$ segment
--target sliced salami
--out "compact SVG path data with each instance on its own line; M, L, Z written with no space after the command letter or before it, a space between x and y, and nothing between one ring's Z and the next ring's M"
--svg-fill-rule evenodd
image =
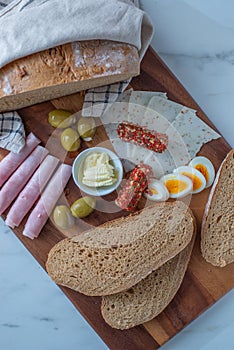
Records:
M153 176L153 170L149 165L141 164L135 167L130 174L130 175L123 188L120 192L115 202L117 206L124 210L129 211L134 211L145 190L147 189L149 181Z

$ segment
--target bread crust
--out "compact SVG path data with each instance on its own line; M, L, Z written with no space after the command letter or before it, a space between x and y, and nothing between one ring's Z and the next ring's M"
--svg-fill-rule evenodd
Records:
M203 216L201 230L201 252L205 260L215 266L223 267L230 263L234 262L234 229L233 225L234 219L234 166L234 148L227 155L223 161L216 175L216 177L210 192ZM215 210L216 202L219 197L217 192L221 191L223 195L222 200L226 201L225 191L229 191L230 197L228 203L223 202L223 206L216 208L220 211L214 214L213 212ZM229 167L231 173L228 178L226 175L227 167ZM217 221L222 213L223 226L221 228L222 222ZM216 218L216 224L212 218L213 214ZM223 242L220 245L219 236ZM225 182L226 187L223 187L223 182ZM224 226L228 225L228 231ZM211 230L215 231L212 234Z

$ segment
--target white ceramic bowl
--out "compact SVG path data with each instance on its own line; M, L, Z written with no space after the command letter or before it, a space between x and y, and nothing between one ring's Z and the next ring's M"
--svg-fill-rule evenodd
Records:
M72 173L73 179L75 183L80 189L87 194L95 196L103 196L108 194L112 192L117 189L121 182L123 177L123 167L121 161L115 153L106 148L100 147L93 147L85 150L80 153L76 158L73 163L72 169ZM103 152L109 155L109 156L112 161L114 166L118 173L118 179L113 185L100 187L91 187L87 186L82 183L83 171L83 166L85 158L92 152Z

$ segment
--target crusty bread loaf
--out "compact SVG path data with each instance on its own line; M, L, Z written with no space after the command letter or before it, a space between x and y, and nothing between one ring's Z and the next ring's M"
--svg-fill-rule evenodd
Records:
M194 242L195 232L193 238L184 250L168 261L130 289L126 291L108 296L104 296L102 299L101 311L104 319L111 327L119 329L127 329L151 320L163 311L172 300L177 292L183 280L190 258Z
M124 80L139 74L139 57L137 49L133 46L118 42L93 40L91 41L77 42L60 46L31 55L20 59L3 67L0 71L0 112L17 109L48 100L71 94L75 92Z
M137 283L178 253L186 247L191 240L194 229L194 219L185 203L178 201L172 203L168 202L159 204L153 207L148 207L135 215L109 222L103 225L71 238L64 239L53 247L49 253L46 268L52 279L57 283L63 285L87 295L94 296L110 295L125 290L129 288Z
M234 148L228 154L222 163L216 176L216 178L210 193L208 201L206 206L202 223L201 238L201 248L202 254L206 261L216 266L223 267L232 262L234 262Z

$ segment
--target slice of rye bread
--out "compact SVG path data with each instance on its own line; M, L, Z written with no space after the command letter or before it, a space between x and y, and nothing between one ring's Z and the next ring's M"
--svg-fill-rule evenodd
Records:
M110 295L128 289L150 274L154 270L176 255L188 245L192 238L194 230L194 218L189 209L183 202L177 201L163 203L150 207L144 209L137 214L112 221L71 238L67 238L61 241L54 246L49 253L46 268L52 279L57 283L75 290L87 295L94 296Z
M195 232L193 238L187 246L178 254L131 288L129 290L108 296L104 296L102 299L101 310L103 318L112 328L122 329L127 329L133 327L151 320L163 311L172 300L177 292L183 280L189 262L193 247L195 238Z
M234 262L234 148L228 154L222 163L216 176L216 178L211 190L205 210L202 223L201 238L201 249L202 255L205 259L205 260L213 265L223 267L232 262Z

